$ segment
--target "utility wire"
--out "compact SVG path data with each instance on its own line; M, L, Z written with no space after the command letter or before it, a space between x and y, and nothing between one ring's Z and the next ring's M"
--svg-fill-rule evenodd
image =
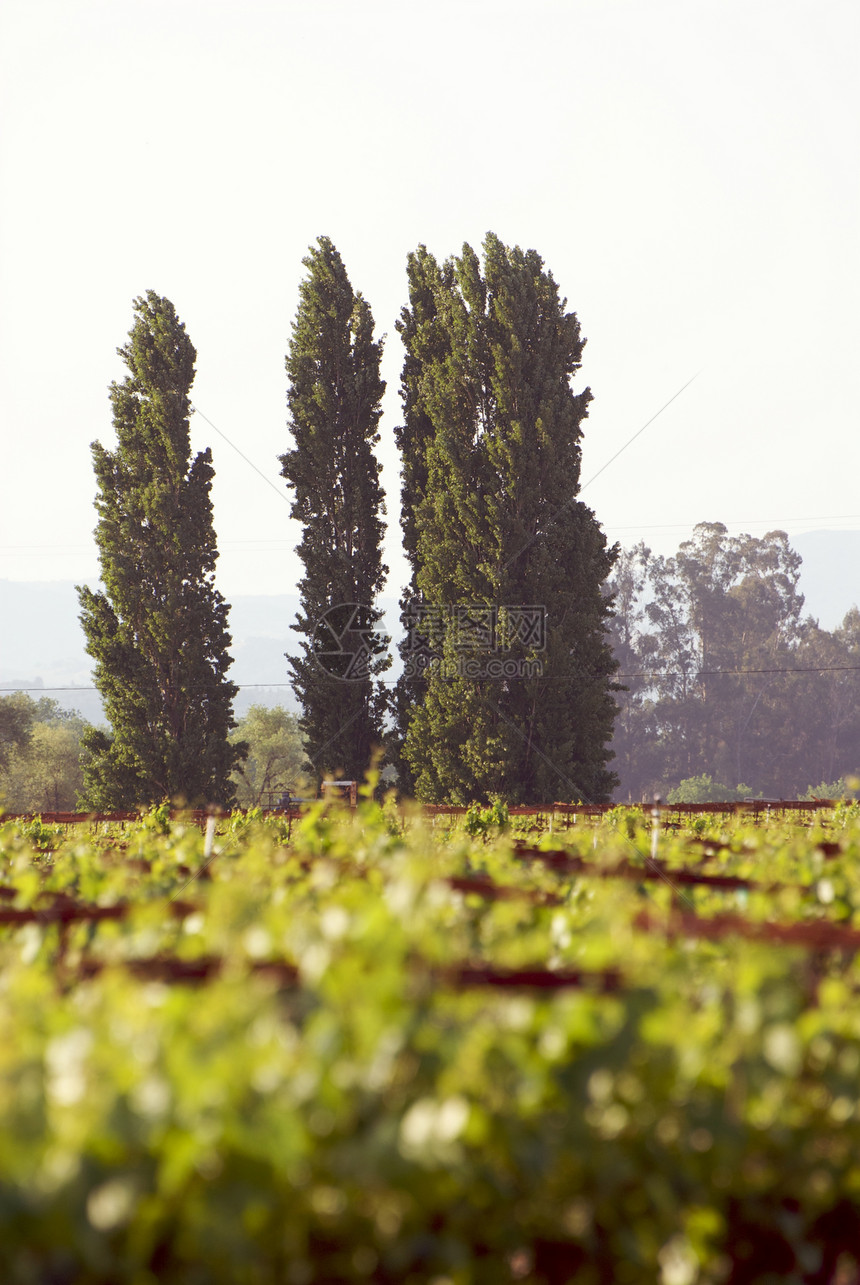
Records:
M860 672L860 665L826 665L820 666L761 668L681 671L677 670L656 670L609 674L610 680L641 678L684 678L695 679L707 677L793 674L853 672ZM89 693L99 690L94 686L63 686L59 687L24 686L20 687L0 687L0 693L16 694L62 692ZM272 682L239 683L235 684L240 690L292 687L291 682L276 681ZM574 682L577 676L567 675L535 675L528 678L529 682ZM394 685L398 679L376 679L383 685ZM479 677L474 681L514 681L511 679L483 679ZM600 674L595 677L602 679L608 675Z
M698 371L621 447L585 484L577 489L550 517L546 524L539 530L514 554L507 560L502 569L504 571L520 558L527 549L546 534L568 508L578 500L579 495L617 459L694 381L702 371Z
M197 407L192 405L189 409L201 418L232 447L249 466L283 499L289 503L289 496L282 490L259 468L242 452L240 448L202 412Z
M702 371L698 371L636 432L633 436L580 487L580 494L606 470L682 393L696 380Z

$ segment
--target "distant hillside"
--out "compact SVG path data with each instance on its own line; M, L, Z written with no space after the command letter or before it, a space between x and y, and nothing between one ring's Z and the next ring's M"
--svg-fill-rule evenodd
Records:
M33 688L34 697L42 691L58 700L64 707L77 709L90 721L99 722L103 716L99 696L92 688L91 661L85 652L76 591L72 582L17 582L0 579L0 688ZM232 600L230 617L234 662L229 675L241 688L234 707L240 717L252 703L298 707L290 685L285 652L296 650L298 639L290 627L295 620L299 605L298 595L239 595ZM389 633L395 636L398 629L397 603L393 598L381 600Z
M91 662L85 652L76 591L72 582L19 582L0 579L0 688L33 687L55 697L64 707L77 709L93 722L101 720L99 695L91 689ZM284 654L295 649L298 640L291 628L300 603L297 595L278 595L238 595L232 599L230 620L234 663L229 676L243 687L236 702L236 712L243 714L251 703L296 707ZM793 537L791 543L803 559L800 585L806 599L805 610L826 629L836 628L852 605L860 605L860 531L816 531ZM381 600L388 632L396 640L400 632L396 599L386 598ZM397 671L396 663L387 676L393 677Z
M30 693L35 699L41 691L55 699L65 708L78 710L88 721L99 722L102 718L102 708L98 693L92 690L91 662L84 650L84 638L78 618L79 606L74 584L70 582L20 582L0 579L0 688L34 688ZM84 690L61 690L78 687Z
M241 595L231 600L230 625L234 663L229 673L230 678L241 687L234 706L237 715L242 716L252 704L282 705L289 709L298 709L289 681L285 652L294 646L295 635L291 633L290 626L295 620L299 605L299 595Z

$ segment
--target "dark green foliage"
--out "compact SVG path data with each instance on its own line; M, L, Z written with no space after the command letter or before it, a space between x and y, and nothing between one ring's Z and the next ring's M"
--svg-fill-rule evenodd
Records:
M92 448L98 486L96 538L100 552L103 591L79 588L83 624L111 731L92 730L85 735L85 806L106 810L179 797L189 803L233 801L230 774L243 749L229 742L235 686L225 678L230 665L227 605L212 581L217 557L210 492L213 470L209 448L190 459L189 400L196 353L170 302L151 292L134 302L135 321L126 346L118 350L130 373L110 390L117 447L112 453L96 441Z
M421 683L408 675L400 685L398 714L405 737L404 753L419 798L465 802L497 795L510 802L606 798L616 779L607 767L613 716L612 677L615 665L606 640L607 601L601 589L615 559L590 509L575 499L579 485L582 428L591 392L574 393L569 382L579 369L583 345L578 324L537 252L506 247L489 233L482 264L470 246L440 268L423 246L409 261L410 306L403 310L399 327L407 352L402 385L404 424L398 435L403 457L404 539L413 570L413 594L427 606L482 605L500 610L501 653L491 647L469 653L482 675L502 655L511 673L519 663L524 677L469 677L457 667L462 654L451 628L439 644L442 668L430 668ZM512 637L504 607L542 606L548 614L545 651Z
M381 557L384 500L374 448L379 439L380 402L386 386L379 373L382 343L373 339L373 318L367 301L353 290L339 253L329 239L322 236L303 261L309 273L303 281L287 359L289 424L296 446L281 457L282 471L294 493L292 513L304 526L298 551L306 571L300 584L301 608L294 628L301 636L301 656L288 658L294 676L293 685L303 709L301 725L310 761L318 780L331 773L362 780L375 747L382 745L386 697L377 676L390 664L375 626L380 616L374 605L387 571ZM327 611L351 604L362 608L369 648L364 672L346 679L319 662L320 626ZM356 646L360 640L353 634L344 646ZM336 629L346 623L337 616Z
M393 699L395 724L390 747L391 758L397 769L401 793L411 796L415 794L415 775L404 751L404 743L415 707L423 701L426 693L426 682L409 669L416 659L414 638L409 635L415 607L423 601L418 582L419 558L419 509L426 495L428 478L428 450L435 435L435 426L422 394L422 384L427 367L444 363L450 352L450 337L437 311L441 297L454 285L453 263L440 266L423 245L408 256L407 269L410 307L402 309L397 325L405 350L400 393L403 410L402 422L394 431L401 458L401 523L404 553L410 566L410 580L403 592L400 605L404 634L400 647L404 668L394 688Z

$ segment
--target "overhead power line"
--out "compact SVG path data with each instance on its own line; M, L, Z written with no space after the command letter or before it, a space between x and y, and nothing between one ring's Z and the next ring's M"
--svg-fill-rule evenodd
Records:
M617 459L694 381L701 372L695 374L652 415L631 438L582 485L578 487L558 509L550 515L546 523L527 540L504 564L503 572L520 558L532 545L546 534L569 508L577 502L579 495Z
M283 499L290 504L289 497L286 492L276 485L269 476L265 473L244 454L238 446L221 430L197 407L192 405L190 409L193 413L198 415L235 450L238 455Z
M611 676L612 680L640 678L687 678L693 680L706 677L749 676L761 675L845 673L860 672L860 665L826 665L814 666L782 667L686 671L678 670L654 670L617 673ZM0 688L1 694L25 694L33 692L44 694L56 692L92 693L99 690L94 686L22 686ZM292 682L279 680L270 682L236 683L239 690L278 688L292 687ZM570 683L574 679L569 675L531 676L529 681L560 682ZM381 680L383 685L394 683L397 679ZM476 681L492 681L487 679L476 679ZM595 677L606 677L602 674Z
M656 412L651 417L634 435L580 487L580 494L592 483L647 429L698 377L702 371L698 371Z

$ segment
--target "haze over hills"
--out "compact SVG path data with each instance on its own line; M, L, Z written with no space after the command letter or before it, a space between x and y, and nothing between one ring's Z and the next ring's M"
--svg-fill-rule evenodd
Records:
M92 688L91 661L86 653L76 590L73 582L20 582L0 579L0 689L28 688L35 699L40 693L55 698L63 707L75 709L92 722L102 721L102 710L98 693ZM234 661L229 677L242 687L234 705L240 716L254 703L298 708L291 688L285 652L297 652L298 636L290 630L299 606L298 594L240 595L232 599L230 617ZM397 600L383 597L380 601L389 635L396 638L399 627Z
M32 582L0 580L0 688L31 688L35 697L40 691L57 699L63 707L78 709L88 720L101 721L99 694L92 689L91 662L85 651L76 591L72 581ZM296 708L284 654L296 649L297 637L291 630L300 601L297 594L239 595L232 598L230 619L234 661L229 677L241 686L235 709L241 716L252 703ZM800 586L805 596L805 612L817 619L823 629L838 627L850 607L860 604L860 531L836 531L820 530L791 537L791 543L803 559ZM387 631L395 641L400 632L396 597L381 598Z

